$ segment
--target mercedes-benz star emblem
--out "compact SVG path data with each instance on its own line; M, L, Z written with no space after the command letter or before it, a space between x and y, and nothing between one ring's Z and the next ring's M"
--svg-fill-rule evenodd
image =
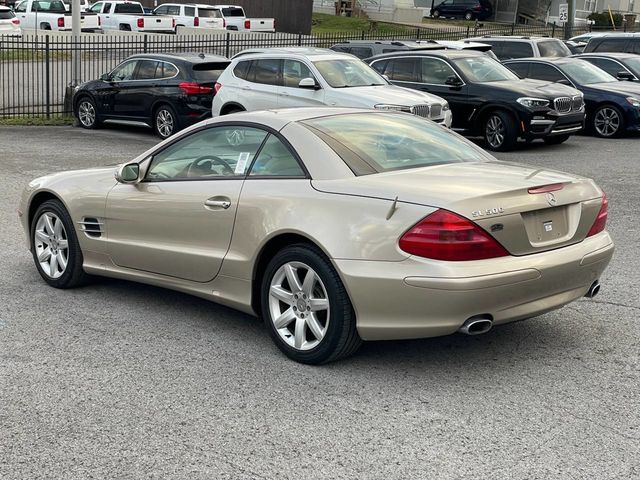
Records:
M557 200L554 195L555 194L548 192L550 193L546 193L546 199L550 206L554 206L557 204Z

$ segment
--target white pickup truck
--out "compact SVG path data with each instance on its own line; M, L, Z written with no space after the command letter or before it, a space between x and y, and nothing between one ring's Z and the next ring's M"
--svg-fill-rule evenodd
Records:
M16 3L14 7L15 13L23 29L36 29L58 31L72 31L72 16L71 12L61 0L23 0ZM101 30L100 19L97 15L81 12L81 30L84 32L91 32Z
M144 9L141 3L128 1L99 1L90 7L89 11L99 15L103 30L115 30L154 33L174 33L175 29L175 19L169 16L147 15L144 13Z
M247 18L243 7L235 5L213 5L212 8L219 10L224 22L224 27L228 30L259 32L275 32L275 18Z

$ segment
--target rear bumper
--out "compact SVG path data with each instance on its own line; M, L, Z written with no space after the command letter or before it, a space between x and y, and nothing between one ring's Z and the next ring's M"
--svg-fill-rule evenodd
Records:
M490 315L496 325L530 317L558 308L583 296L594 281L600 277L613 255L614 247L608 232L603 232L578 244L546 252L518 257L512 256L496 259L468 262L443 262L413 257L401 262L384 262L349 260L333 260L350 295L357 317L357 326L360 336L366 340L405 339L446 335L456 332L467 318L476 315Z

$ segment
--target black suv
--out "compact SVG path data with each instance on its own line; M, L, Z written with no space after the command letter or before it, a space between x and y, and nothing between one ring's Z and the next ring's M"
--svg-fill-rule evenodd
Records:
M471 20L475 19L484 20L494 15L491 3L487 0L445 0L440 3L431 9L431 16L434 18L444 17L463 18L466 20Z
M592 37L587 44L583 52L585 53L598 52L616 52L640 54L640 34L626 33L620 34L610 34Z
M488 148L492 150L505 151L514 148L518 139L522 138L528 141L539 138L550 144L562 143L574 133L582 129L585 117L582 94L578 90L564 85L535 80L523 80L497 61L480 52L444 50L427 52L402 52L377 56L366 60L377 72L385 75L396 85L428 92L448 100L453 116L453 128L469 136L483 136Z
M361 59L372 57L380 54L394 52L400 50L417 50L444 49L445 47L432 40L418 41L375 40L347 40L331 46L330 49L335 51L347 53L351 54Z
M74 96L74 113L82 127L89 129L95 128L104 122L133 122L153 127L158 135L165 139L180 129L211 116L211 105L215 92L215 82L230 62L227 58L221 56L190 53L175 53L173 54L139 54L131 56L117 66L109 73L102 75L100 79L87 82L79 86Z

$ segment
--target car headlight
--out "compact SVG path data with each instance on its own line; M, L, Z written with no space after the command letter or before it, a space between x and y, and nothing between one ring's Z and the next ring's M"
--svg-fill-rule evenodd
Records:
M442 105L442 111L445 112L450 110L450 106L449 106L448 102L445 101Z
M627 97L626 99L631 105L635 107L640 108L640 99L639 99L635 97Z
M373 106L375 109L387 111L395 111L410 112L410 107L408 106L399 105L387 104L377 104Z
M545 107L549 105L549 100L538 98L522 97L517 99L518 103L528 108L538 108Z

